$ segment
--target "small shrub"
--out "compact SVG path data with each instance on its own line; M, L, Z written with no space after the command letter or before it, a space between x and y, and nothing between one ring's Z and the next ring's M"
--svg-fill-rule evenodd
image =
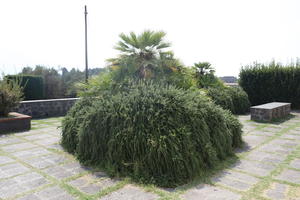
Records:
M22 94L23 96L22 89L19 84L18 81L13 81L3 80L1 81L0 82L0 116L7 116L10 111L12 111L13 107L14 109L22 99Z
M212 98L212 99L216 104L220 106L224 109L229 110L233 113L234 109L234 107L231 95L225 87L223 88L212 88L214 87L207 89L207 95Z
M131 84L114 94L108 92L90 100L85 99L81 100L71 109L63 123L62 145L70 152L74 153L81 162L97 165L112 175L121 175L129 176L138 181L154 183L161 186L170 187L185 183L194 178L205 174L206 170L213 169L216 163L225 159L233 154L233 149L241 145L241 126L232 114L211 102L206 96L197 91L179 89L174 86L140 82Z
M250 103L248 97L248 96L241 88L237 87L219 87L215 88L209 88L207 91L207 95L212 98L212 99L216 104L221 106L223 108L229 110L234 114L244 114L249 111Z
M44 97L44 86L43 79L41 76L25 75L10 75L5 77L8 80L20 80L20 85L23 89L24 95L24 99L27 100L32 100L43 99Z
M232 98L232 101L234 109L233 113L236 114L244 114L248 112L250 107L250 104L249 99L247 94L242 88L238 87L228 87L227 89Z

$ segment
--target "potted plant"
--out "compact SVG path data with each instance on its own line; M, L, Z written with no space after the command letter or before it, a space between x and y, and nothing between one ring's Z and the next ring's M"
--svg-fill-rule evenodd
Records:
M3 79L5 80L0 80L0 134L5 133L28 130L30 129L30 125L31 117L29 116L20 114L15 112L10 112L15 108L16 108L22 99L23 94L22 89L19 84L19 81L15 80L9 80Z

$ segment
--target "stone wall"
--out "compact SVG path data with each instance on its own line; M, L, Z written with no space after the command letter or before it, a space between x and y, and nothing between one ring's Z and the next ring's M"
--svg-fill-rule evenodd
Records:
M16 112L27 115L32 116L32 118L44 118L51 117L64 116L73 105L78 99L79 98L68 98L64 99L54 99L40 100L22 101L19 106L15 111Z

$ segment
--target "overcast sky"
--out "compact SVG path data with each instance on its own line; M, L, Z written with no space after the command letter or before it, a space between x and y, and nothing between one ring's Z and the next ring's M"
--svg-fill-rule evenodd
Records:
M0 72L7 74L19 72L25 66L33 66L39 64L54 67L60 66L70 68L75 67L84 70L84 4L88 6L89 66L94 67L103 67L107 58L113 57L118 53L112 48L118 40L118 35L122 32L126 33L133 31L138 33L146 29L166 31L167 35L166 39L172 43L172 48L175 54L184 64L189 66L196 62L203 61L211 62L216 69L218 75L238 75L241 66L255 61L266 62L274 59L285 63L300 56L300 0L295 0L0 0Z

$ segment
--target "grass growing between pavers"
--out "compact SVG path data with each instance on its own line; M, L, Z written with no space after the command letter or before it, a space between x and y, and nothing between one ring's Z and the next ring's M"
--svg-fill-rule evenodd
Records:
M203 184L210 184L215 187L225 189L241 195L243 200L257 199L264 200L271 200L266 196L266 192L275 182L289 186L286 194L288 198L300 198L300 184L293 183L288 181L278 179L277 176L281 174L284 170L291 169L300 173L300 169L296 169L290 166L290 163L294 160L300 158L300 140L294 139L285 139L283 136L291 130L300 130L300 117L296 116L286 121L274 124L275 123L263 123L244 120L243 124L253 126L250 131L246 132L244 136L256 134L252 132L263 130L265 128L275 127L275 129L269 129L269 131L277 131L272 136L268 136L263 142L251 149L242 149L237 151L237 156L231 158L222 163L213 171L208 172L206 176L174 189L160 188L153 185L146 185L137 183L127 178L121 180L116 184L110 187L104 189L94 194L88 194L69 184L69 182L86 175L98 171L98 169L91 170L79 173L63 179L58 179L48 174L42 170L34 167L20 159L12 155L11 152L6 152L1 149L1 147L10 145L12 144L0 144L0 156L6 156L14 160L0 165L0 167L16 162L21 164L46 178L50 183L19 194L11 199L16 199L45 189L56 185L63 189L77 199L86 200L100 199L105 196L119 190L129 184L138 186L142 190L156 194L159 200L179 200L183 199L182 195L196 186ZM259 149L277 139L295 142L297 140L297 146L287 155L283 161L277 164L272 163L275 167L267 176L258 176L243 170L235 169L234 164L239 160L248 160L247 156L254 151L262 151ZM257 178L259 181L246 191L241 191L236 189L219 183L212 182L210 178L226 170L234 171L249 175ZM20 139L19 143L25 142L29 142L33 144L46 149L54 154L66 156L67 160L64 162L57 164L58 167L76 161L73 156L59 150L50 147L46 145L41 145L32 140L24 138L21 133L7 135L8 137ZM33 120L35 128L33 133L25 136L40 134L35 130L42 130L49 127L53 128L57 127L62 118L57 119L59 120L53 119L49 120L45 119L39 120ZM275 152L267 152L272 154L281 155ZM16 177L22 175L21 173L13 177ZM251 162L259 163L260 161L252 161ZM28 171L23 174L29 173Z
M268 176L260 177L256 177L261 179L253 188L246 192L241 192L243 195L242 199L245 200L256 199L260 199L265 200L270 198L265 197L264 193L265 189L266 191L271 184L276 182L290 185L292 188L289 193L290 193L290 197L286 198L291 198L296 196L299 195L298 198L300 198L300 195L296 192L294 191L300 190L300 185L289 182L278 180L274 178L277 175L281 173L284 169L289 168L289 164L293 159L298 158L300 157L300 141L297 148L289 154L284 161L283 161L278 165L276 167ZM300 126L300 119L299 122L297 122L285 128L284 128L258 146L253 149L253 150L258 149L262 146L282 136L288 132L288 131ZM278 125L287 121L286 119L280 121L279 120L273 123L270 123L264 124L258 128L258 130L262 129L262 128L271 126L275 124ZM246 159L246 156L251 152L244 152L237 156L241 159ZM288 120L290 119L294 119L295 117L294 115L293 117L289 117ZM247 134L251 134L251 131L250 133ZM259 123L261 122L256 122ZM300 169L299 172L300 174Z

